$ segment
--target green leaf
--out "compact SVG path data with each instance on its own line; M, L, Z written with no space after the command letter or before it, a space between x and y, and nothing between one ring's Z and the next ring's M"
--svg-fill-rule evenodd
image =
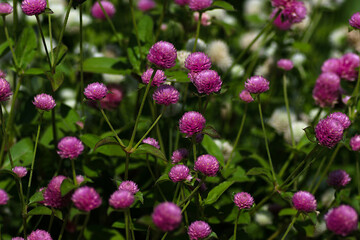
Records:
M225 181L223 182L214 188L209 192L207 197L204 202L205 205L209 205L215 203L219 198L234 182L235 181Z
M101 146L100 146L96 149L96 153L101 153L107 156L112 156L125 157L125 154L123 150L120 145L103 145ZM80 137L81 141L86 145L92 149L94 149L95 146L100 140L101 142L101 138L93 134L85 134L81 136Z
M141 154L143 153L150 154L165 161L167 161L167 160L164 154L158 149L151 145L147 144L141 144L136 150L134 153Z
M260 175L265 176L270 183L272 183L272 175L269 169L256 167L251 169L247 172L247 175Z
M30 204L42 201L44 201L43 192L39 191L38 191L30 197L29 204L30 206Z
M16 180L18 177L12 170L4 169L0 169L0 174L3 174L1 173L12 175Z
M125 227L126 227L124 222L116 221L118 222L114 222L112 225L113 228L125 229ZM135 223L134 226L134 230L137 231L147 231L147 226L145 226Z
M314 143L318 142L317 141L314 128L311 126L309 126L304 129L306 136L310 142Z
M115 137L107 137L103 139L96 143L93 150L95 151L98 148L102 146L109 145L119 145L119 143L113 138Z
M220 0L216 1L212 4L212 6L225 9L225 10L230 11L235 11L234 7L229 3L224 1L218 1Z
M167 70L166 69L165 74L168 80L174 80L176 82L182 82L186 83L190 82L190 79L189 79L187 74L183 71L171 71Z
M170 179L168 175L168 173L165 173L159 177L155 183L156 184L158 184L165 181L170 181Z
M101 239L112 240L125 240L125 238L120 234L118 230L114 229L109 229L99 225L90 225L85 229L84 234L84 239L91 240L97 240Z
M140 191L135 194L135 199L138 200L143 204L144 204L144 202L143 193Z
M296 215L297 211L296 209L290 208L284 208L286 209L282 209L279 213L278 215L281 216L292 216Z
M124 58L115 58L100 57L96 58L90 58L86 59L83 63L83 70L84 72L97 73L118 74L127 74L131 73L131 70L127 69L125 66L126 59Z
M52 86L53 91L56 91L62 84L64 80L64 73L60 71L56 71L55 74L53 74L50 72L46 72L45 74L50 81Z
M8 47L8 41L3 42L5 43L0 44L0 56L3 54Z
M221 166L224 166L224 158L222 153L220 149L215 143L211 137L207 135L205 135L202 142L201 143L203 147L204 147L208 154L215 156L216 158L219 162Z
M62 43L61 44L61 45L54 48L53 51L55 57L57 51L59 51L57 57L58 55L56 65L58 65L62 62L66 55L68 51L68 47ZM52 59L52 54L50 51L49 56L50 54L50 59Z
M140 68L140 59L138 58L136 53L133 48L127 48L127 52L130 63L134 69L138 72Z
M54 12L49 8L45 8L45 11L42 13L47 14L53 14Z
M14 164L14 165L18 165L27 166L31 164L33 155L33 143L30 138L24 138L11 147L11 154ZM4 168L11 165L8 157L8 154L5 161Z
M76 184L75 186L74 183L69 179L64 179L62 183L61 184L60 191L61 189L61 196L64 196L74 189L76 188ZM72 161L74 160L69 160Z
M304 53L308 53L312 51L312 47L311 44L302 42L294 42L293 45L294 48L299 50L299 51Z
M314 225L317 224L318 220L317 219L317 213L315 212L311 212L306 214L310 219Z
M215 129L211 126L206 126L201 133L202 133L209 136L213 138L217 138L219 139L221 138L220 136Z
M139 39L143 42L148 43L152 43L153 39L153 21L151 17L147 15L145 15L141 17L141 18L138 25L138 31Z
M45 73L46 72L42 69L38 68L31 68L26 70L25 70L24 74L27 75L40 75Z
M44 206L40 206L38 207L37 207L28 212L28 215L50 215L52 214L52 210L51 209Z
M15 54L20 68L24 68L25 67L32 61L34 57L37 53L36 48L37 50L37 38L35 33L32 27L28 27L23 30L21 36L18 38L19 40L15 48Z

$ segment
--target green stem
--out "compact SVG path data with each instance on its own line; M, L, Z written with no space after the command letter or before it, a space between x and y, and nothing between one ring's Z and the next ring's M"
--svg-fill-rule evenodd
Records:
M275 171L274 170L270 153L267 136L263 118L262 113L261 105L260 94L257 96L258 100L258 105L260 117L261 122L264 136L265 144L268 157L270 169L272 173L273 181L274 185L277 185L277 180L275 175Z
M251 209L250 214L251 215L252 215L266 203L277 191L273 190L275 191L273 191L260 201L260 203L255 205L255 207Z
M48 18L49 30L50 46L51 58L51 67L54 63L54 56L53 47L52 30L52 26L51 15L53 14L48 14ZM50 8L49 0L47 0L47 7Z
M11 39L10 39L6 23L6 19L4 15L3 18L3 23L5 35L11 52L15 67L17 72L19 71L19 67L16 57L12 44ZM15 12L14 14L14 19L15 17Z
M359 161L359 157L357 153L356 154L356 171L357 181L358 195L360 195L360 172Z
M199 18L197 23L197 27L195 39L193 49L192 53L193 52L195 52L196 51L197 43L199 37L201 22L202 15L202 11L199 11Z
M83 65L84 58L83 51L83 18L82 20L83 12L83 7L81 3L79 7L80 21L80 58L80 93L83 93L84 91L84 82ZM81 111L83 117L84 115L84 104L81 103ZM80 95L81 97L81 94Z
M211 96L209 94L206 98L206 100L203 108L201 113L204 114L206 110Z
M143 55L142 51L141 46L139 35L138 29L135 17L133 4L133 0L129 0L130 7L132 19L134 30L135 30L136 38L139 50L140 56L140 60L144 59L143 58L142 54Z
M42 40L44 47L46 53L49 66L50 70L52 67L50 58L46 44L45 39L41 26L40 20L38 15L37 14L35 15L39 30Z
M61 240L65 229L67 223L70 215L71 206L69 209L69 212L67 213L62 225L61 230L59 235L58 240Z
M126 236L126 240L129 240L129 234L130 236L129 231L129 218L127 210L124 211L125 221L125 226Z
M51 230L54 218L54 210L55 209L51 208L52 212L50 219L49 225L48 228L48 230L46 231L51 232Z
M135 240L134 227L132 220L131 213L130 214L130 210L129 208L125 211L128 211L128 215L130 224L130 229L132 237L132 240Z
M317 169L316 174L315 172L314 178L309 188L309 192L311 192L311 191L314 186L314 183L315 185L317 179L324 164L326 159L328 158L324 157L323 157L318 168Z
M86 215L86 217L83 225L81 229L81 231L78 237L78 240L81 240L85 229L86 229L88 222L90 218L90 212L91 214L90 210Z
M100 104L99 103L99 108L105 120L110 128L114 135L114 136L118 142L121 146L121 147L125 147L124 143L122 141L118 136L118 135L111 124L105 113L102 108Z
M146 155L146 161L148 169L151 175L155 185L156 185L159 191L159 192L162 197L164 201L168 201L167 200L160 187L158 184L156 184L156 178L153 171L152 171L148 157L150 156L147 153Z
M53 140L54 149L57 149L57 138L56 123L56 114L55 109L54 107L51 111L52 123Z
M287 86L287 82L286 75L284 72L283 81L283 85L284 99L286 107L288 120L290 131L291 139L292 143L292 147L295 148L295 143L294 136L293 132L292 123L290 112L289 101L288 102Z
M231 152L230 156L225 167L226 170L230 165L234 152L236 148L242 132L246 117L248 106L248 104L246 104L241 123L237 136L234 143L233 148Z
M177 205L180 206L181 206L188 201L190 201L193 196L201 186L204 182L206 178L206 176L204 176L199 183L195 189L181 202L179 202L181 203ZM183 212L184 210L186 208L183 208Z
M161 26L163 22L167 7L168 0L163 0L162 12L159 20L159 24L155 37L155 41L156 43L158 39L161 31Z
M128 179L128 175L129 163L130 155L127 151L126 153L126 157L125 168L125 173L124 180L127 180Z
M240 215L242 211L241 209L241 211L239 210L236 217L234 224L234 229L233 240L236 240L237 231L238 221Z
M296 221L297 217L299 216L300 212L298 211L296 215L294 215L291 222L286 231L281 239L281 240L285 240L286 237L289 232Z
M18 193L21 204L22 214L23 226L23 230L24 238L26 235L26 228L27 212L27 208L24 197L22 183L21 178L16 177L16 181L18 189Z
M35 160L36 156L36 152L39 138L40 134L42 120L43 114L43 112L40 112L40 117L37 132L35 144L33 155L32 163L31 164L30 175L28 185L27 193L26 198L26 202L28 202L30 194L30 190L31 186L33 173Z
M293 158L294 158L295 154L296 153L292 152L291 153L289 157L286 161L284 165L282 167L278 175L280 179L281 177L282 179L282 177L284 174L289 165Z
M161 240L165 240L168 234L168 232L166 232L161 239Z
M8 141L5 127L5 123L4 116L2 111L2 107L0 104L0 111L1 119L2 131L4 142L5 147L8 149L8 154L11 167L12 168L14 168L14 165L10 149L8 145Z
M75 186L77 186L76 172L75 169L75 159L70 159L72 168L73 180Z
M172 202L175 202L177 195L179 194L180 186L180 185L183 183L179 182L177 184L176 182L176 187L173 198Z
M14 41L16 44L17 38L17 31L18 19L17 4L17 0L13 0L13 6L12 4L13 8L13 33Z

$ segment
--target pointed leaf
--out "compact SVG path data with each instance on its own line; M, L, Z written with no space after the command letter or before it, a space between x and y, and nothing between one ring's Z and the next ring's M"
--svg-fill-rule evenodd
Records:
M251 169L247 172L247 175L260 175L265 176L267 180L271 183L272 181L272 175L269 169L256 167Z
M61 192L61 196L64 196L74 189L76 188L76 184L75 186L74 183L69 179L64 179L62 183L60 188ZM73 161L72 159L71 161Z
M168 175L168 173L166 173L162 175L157 179L158 180L154 183L157 184L158 184L165 181L170 181L170 179Z
M20 68L25 68L34 58L35 54L37 54L37 38L35 33L32 27L28 27L23 30L21 36L17 39L20 39L15 47L15 54Z
M209 205L215 203L220 197L234 182L235 181L226 181L224 182L223 182L211 190L208 195L204 202L205 205Z
M98 147L106 145L119 145L119 143L113 138L115 137L107 137L101 140L96 143L94 149L93 148L94 152Z
M144 202L143 193L140 191L135 194L135 199L138 200L143 204L144 204Z
M53 14L54 12L49 8L45 8L45 11L42 13L47 14Z
M190 82L190 79L189 79L187 74L183 71L172 71L166 70L165 73L167 80L171 81L180 82L186 82L184 83Z
M302 130L304 130L309 141L313 143L316 143L317 141L315 134L315 132L314 127L310 126L307 127Z
M123 58L112 58L102 57L99 57L95 58L89 58L84 61L83 66L83 71L86 72L97 73L118 74L127 74L131 73L131 70L127 69L128 68L124 66L126 62L127 61Z
M30 204L42 201L44 201L43 193L42 191L38 191L30 197L29 204L30 206Z
M219 139L221 138L217 131L211 126L206 126L201 133L205 134L213 138L217 138Z
M292 208L284 208L286 209L282 209L279 213L278 215L281 216L292 216L296 215L297 211L296 209Z
M37 207L28 212L28 215L50 215L52 214L52 210L51 209L44 206L40 206L38 207Z
M57 58L56 65L59 65L65 57L68 51L68 47L62 43L61 44L60 46L56 46L53 50L54 56L56 56L56 51L59 51L57 56L58 56ZM52 54L50 51L49 56L50 54L50 59L52 59Z
M225 9L225 10L230 11L235 11L234 7L229 3L225 1L223 1L217 0L219 1L214 1L214 4L213 2L212 6Z
M56 91L62 84L64 80L64 73L60 71L56 71L55 74L53 74L50 72L46 72L45 74L50 81L52 86L53 91Z
M144 15L140 20L138 26L138 31L139 39L143 42L148 43L152 43L153 39L153 21L151 17L147 15Z
M216 144L213 139L209 136L205 135L202 142L201 143L202 146L204 147L208 154L215 156L217 160L218 160L221 166L224 166L224 158L222 153L220 149Z
M133 152L138 154L141 153L145 153L150 154L165 161L167 161L167 160L164 154L158 149L151 145L147 144L142 144L135 150L137 151Z

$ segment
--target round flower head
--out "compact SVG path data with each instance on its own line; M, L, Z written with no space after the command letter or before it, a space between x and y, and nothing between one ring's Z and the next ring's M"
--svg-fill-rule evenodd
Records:
M187 136L188 137L193 135L202 131L205 126L206 122L206 121L202 114L194 111L189 111L191 112L186 112L179 121L179 129L181 133L185 133Z
M207 237L211 234L212 231L208 223L207 223L203 221L196 221L192 223L191 224L188 229L188 234L191 240L194 240L203 239Z
M10 99L9 98L12 94L11 88L9 82L4 79L0 77L0 102L6 101Z
M122 88L118 85L110 85L107 87L109 91L106 95L105 98L101 99L100 102L101 108L110 110L112 109L116 109L119 105L123 98L123 92Z
M321 68L322 72L328 72L332 73L339 74L341 63L340 59L335 58L331 58L327 60L323 63L323 64Z
M189 3L189 8L194 11L197 11L205 9L211 6L212 2L212 0L190 0Z
M211 93L218 92L221 88L222 82L220 77L216 71L212 70L206 70L202 71L198 74L197 75L193 83L196 87L199 93L204 93L208 95Z
M84 176L80 175L77 175L76 178L77 185L80 185L83 181L84 183L85 178L84 180Z
M121 209L130 207L133 203L135 199L134 195L130 192L125 190L116 190L111 196L109 200L109 205L116 209Z
M255 94L257 94L265 92L269 90L269 84L270 84L268 80L261 76L252 76L251 78L247 79L247 81L245 83L245 87L248 92Z
M151 10L152 9L156 6L156 3L152 0L140 0L137 5L138 9L144 12L147 11Z
M329 185L337 189L340 188L345 187L351 180L350 176L349 175L346 171L342 170L336 170L331 172L330 171L327 181L328 185Z
M190 171L188 167L184 165L174 165L176 166L172 167L169 173L169 178L174 182L178 182L186 180L188 176Z
M155 74L151 83L151 86L159 86L163 83L165 82L166 78L165 73L161 70L157 70ZM144 84L148 84L149 83L154 70L152 68L148 68L142 75L141 78Z
M249 193L245 192L241 192L236 194L235 194L234 198L234 202L238 207L240 209L249 209L253 206L254 202L254 200L252 196Z
M291 22L283 17L283 14L279 14L275 19L273 22L273 25L277 28L284 31L289 30L291 28L292 24ZM272 19L278 11L277 7L276 10L275 8L270 16L270 19Z
M8 194L2 189L0 189L0 205L6 205L9 199Z
M213 156L208 154L206 154L198 157L195 163L194 170L199 171L205 175L208 176L216 176L217 173L219 169L219 163L217 159Z
M185 68L186 68L191 71L198 72L205 70L209 70L211 67L211 60L205 53L201 52L193 52L195 53L191 53L185 60Z
M26 176L27 172L27 169L25 167L19 166L17 166L12 169L12 171L20 178L24 178L22 177Z
M48 234L48 232L44 230L38 230L40 229L36 230L32 232L31 233L27 238L27 240L52 240L52 238L50 234L49 232Z
M289 1L283 6L283 10L281 13L283 19L290 22L291 23L298 23L302 21L306 16L307 12L307 10L303 2L297 1Z
M4 71L0 70L0 78L5 78L6 77L6 73Z
M338 101L338 100L340 93L340 79L337 75L333 73L328 72L326 73L322 73L318 78L316 81L312 94L313 98L315 101L315 103L321 107L326 107L328 106L333 107Z
M250 91L244 90L239 94L239 98L243 101L249 103L254 101L254 100L250 93L248 92Z
M293 0L272 0L271 3L272 1L272 6L277 7L279 7L284 8L288 3L292 1Z
M350 147L351 147L353 151L360 151L360 135L355 135L355 136L351 138L350 143Z
M340 205L340 206L329 210L329 212L325 215L324 219L325 219L327 229L333 232L338 235L346 236L357 229L358 227L358 216L356 211L351 207L347 205Z
M340 68L339 73L341 78L350 81L354 81L357 79L358 73L357 69L360 65L360 58L357 54L351 53L347 53L340 58Z
M13 8L10 4L6 3L0 3L0 15L1 15L5 16L12 13L13 12ZM1 73L0 75L1 77Z
M349 118L346 114L339 112L333 112L335 113L331 113L328 117L328 118L332 118L338 120L342 125L344 129L347 129L351 124L351 122Z
M149 54L147 55L147 59L152 63L156 65L161 68L167 69L172 67L176 65L177 52L173 44L170 43L165 41L159 41L152 46L149 51Z
M34 15L38 15L44 12L46 8L46 0L23 0L21 6L22 10L26 15L30 16Z
M125 181L121 182L121 183L118 189L121 190L125 190L131 192L132 194L136 194L139 191L138 186L135 182L129 180Z
M94 209L99 207L101 205L102 201L99 195L94 188L86 186L79 188L74 192L71 199L77 209L88 212Z
M69 136L61 139L57 146L59 150L59 151L56 152L60 155L61 158L65 158L74 159L78 157L83 151L84 150L84 146L82 142L78 138Z
M42 93L44 94L39 94L34 97L34 99L33 103L37 109L48 111L54 108L56 105L55 101L52 96Z
M188 154L188 150L184 148L180 148L180 149L175 150L172 155L171 160L172 158L172 164L174 164L178 163L182 160L187 157L189 153Z
M87 99L95 100L99 100L104 98L107 94L108 90L106 86L102 83L96 82L94 83L92 83L87 86L84 91L84 94Z
M157 104L162 105L168 106L168 105L177 103L179 99L180 94L176 88L170 85L161 85L155 90L153 94L153 98Z
M160 146L157 140L153 138L149 137L147 138L146 138L142 141L143 143L151 145L158 149L160 149Z
M290 71L293 67L294 66L292 61L288 59L280 59L277 63L277 67L286 71Z
M349 20L349 22L350 26L351 26L356 29L360 29L360 12L356 12L358 13L353 14Z
M315 197L310 193L306 191L299 191L295 193L292 198L292 202L296 210L306 212L311 212L316 210L317 205Z
M189 4L189 1L191 0L175 0L175 3L182 6Z
M165 231L171 231L177 228L180 224L182 220L181 209L175 204L171 202L164 202L155 207L155 208L152 214L152 219L154 223L160 230Z
M94 18L101 19L105 20L106 18L106 17L99 3L97 1L93 6L91 10L91 13ZM116 10L114 6L111 2L107 1L101 1L101 5L102 5L105 11L109 17L110 18L112 18L116 12Z
M61 186L62 182L67 178L65 176L59 175L60 176L55 176L49 183L46 189L43 194L44 200L44 205L56 208L62 208L68 205L69 204L71 195L67 194L68 195L62 197L61 194Z
M336 144L342 140L343 136L343 131L344 129L342 125L338 120L331 118L327 118L319 121L315 128L315 133L316 137L319 142L320 145L325 146L329 148L333 148Z

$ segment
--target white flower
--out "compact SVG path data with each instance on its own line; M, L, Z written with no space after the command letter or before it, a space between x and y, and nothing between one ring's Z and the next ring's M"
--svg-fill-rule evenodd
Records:
M109 84L112 83L118 84L124 81L125 80L125 76L120 74L102 74L102 75L104 82Z
M64 101L64 104L68 105L69 107L74 108L76 104L76 93L74 89L68 88L64 88L60 90L59 93L60 99L61 97Z
M349 34L347 35L349 43L356 49L356 51L360 52L360 31L352 31L347 33Z
M306 131L302 130L308 126L308 124L302 121L292 121L292 126L294 138L294 139L297 144L304 135ZM290 128L289 128L285 131L284 135L284 139L289 143L291 143L291 137Z
M216 65L223 71L227 70L232 64L233 61L229 53L229 49L227 45L224 41L220 40L215 40L210 43L207 47L206 52L211 59L212 63Z
M218 139L215 139L214 141L217 146L218 146L222 153L224 157L224 161L226 162L230 157L231 153L233 150L233 146L227 141L222 141Z
M285 108L277 108L272 114L270 118L267 122L271 127L273 127L278 134L283 134L287 131L288 131L289 126L287 112ZM294 113L292 112L290 112L290 117L292 122L294 122L296 121L296 117Z
M303 64L305 62L306 58L306 56L304 54L300 53L294 53L296 54L292 55L290 59L292 60L295 66L299 66Z
M184 67L185 63L184 62L186 59L191 53L191 52L185 50L181 50L177 52L177 60L178 60L181 67L181 68L185 68L185 65Z
M243 68L244 67L238 64L236 64L231 70L231 74L234 78L238 78L243 76L245 72L245 69Z
M244 4L244 14L247 15L256 15L260 17L261 18L265 17L264 11L263 10L265 6L265 1L263 0L246 0L246 1Z
M331 32L329 36L329 40L332 45L336 47L340 47L341 46L345 43L348 31L348 27L344 25L340 27L335 29L335 30Z
M335 195L335 189L331 188L327 189L321 196L321 201L326 208L330 207L331 203L335 200L334 193Z
M214 10L206 11L206 12L209 16L211 18L216 18L214 19L218 20L222 21L226 16L227 15L226 10L222 9L212 9Z
M250 44L255 38L258 34L260 32L256 31L250 31L248 32L247 32L242 35L241 36L239 40L239 46L243 49L247 48ZM260 37L252 46L250 49L252 51L258 50L260 48L260 44L262 40L262 37Z
M255 220L260 226L271 225L273 222L273 217L270 212L264 211L260 211L255 214Z
M272 69L270 68L273 66L274 60L271 56L270 58L267 58L265 62L261 65L256 68L255 71L255 75L259 75L266 76L269 74Z
M316 237L317 237L324 233L327 229L325 221L320 221L322 222L317 222L315 226L314 232L313 236Z
M65 31L69 33L74 33L78 34L80 27L80 16L79 11L73 11L75 10L71 11L70 12L67 25ZM86 14L84 14L82 15L83 27L84 27L88 25L92 22L92 20L90 16Z

